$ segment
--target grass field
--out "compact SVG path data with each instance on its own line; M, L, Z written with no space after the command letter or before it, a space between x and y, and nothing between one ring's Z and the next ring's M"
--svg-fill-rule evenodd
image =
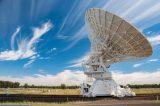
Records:
M99 100L97 101L80 102L76 102L60 103L48 103L32 102L10 102L0 103L0 106L2 105L9 106L17 106L15 105L24 106L22 105L27 106L160 106L160 101L152 100L139 100L137 103L137 100L121 100L123 101L119 100Z
M9 94L35 94L52 95L79 95L80 93L80 89L57 89L41 88L10 88L9 90ZM118 106L117 104L125 104L124 103L124 101L118 101L114 102L110 101L96 102L95 100L95 104L94 102L89 102L90 101L86 102L75 102L59 103L48 103L32 102L6 102L2 103L1 101L0 106L3 105L16 105L33 106L92 106L94 103L95 106L99 106L100 103L102 103L102 105L110 106L115 104L115 105ZM159 93L160 95L160 88L141 88L139 89L131 89L137 94L144 94ZM5 90L4 88L0 88L0 94L5 94ZM158 103L158 105L153 105L155 106L159 106L160 102L160 101L151 101L151 103L156 104L154 103ZM140 104L144 104L142 105L136 105L139 106L146 106L146 101L145 101ZM125 101L126 105L130 103L133 104L132 102L134 101ZM153 104L149 105L152 106L152 105ZM138 102L133 102L136 103ZM149 101L148 103L150 103ZM114 103L118 103L116 104ZM123 105L119 105L121 106ZM134 106L136 106L135 104ZM149 106L148 104L147 106ZM110 102L112 103L109 103ZM106 105L107 104L109 105Z
M80 89L59 89L43 88L9 88L9 94L35 94L50 95L80 95ZM137 94L149 94L156 93L160 93L160 88L141 88L139 89L131 89ZM4 88L0 88L0 94L5 94L5 90Z
M80 90L78 89L58 89L44 88L9 88L9 94L35 94L50 95L79 95L80 94ZM4 88L0 88L0 94L4 94L5 93L5 89Z
M131 89L137 94L158 94L156 93L160 94L160 88L141 88L139 89Z

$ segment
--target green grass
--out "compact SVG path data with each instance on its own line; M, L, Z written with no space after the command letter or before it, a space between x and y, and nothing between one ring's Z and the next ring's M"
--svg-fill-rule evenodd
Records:
M79 95L80 93L80 89L59 89L43 88L10 88L9 91L10 94L35 94L50 95ZM7 104L22 105L37 106L73 106L77 105L77 102L60 103L45 103L41 102L43 103L39 102L3 102L5 103L0 103L0 105L4 104L9 105ZM139 89L131 89L137 94L146 94L159 93L160 95L160 88L141 88ZM0 94L4 94L5 92L4 93L4 88L0 88ZM153 102L160 103L160 99L159 101L155 101Z
M34 94L49 95L79 95L80 93L80 89L58 89L44 88L9 88L9 94ZM0 94L5 94L5 91L4 93L5 89L4 88L0 88Z
M103 100L96 100L98 101L94 101L80 102L75 102L59 103L52 103L36 102L8 102L0 103L0 106L3 105L21 105L28 106L26 105L31 106L80 106L84 105L83 106L87 105L92 106L92 105L99 106L102 104L102 105L107 104L112 104L114 106L114 104L123 104L124 106L124 103L128 103L125 105L129 104L133 104L133 101L131 100L126 100L128 101L124 100L125 101L121 100L107 100L109 101ZM156 104L160 104L160 101L152 100L144 100L146 101L139 100L141 101L137 101L141 103L139 104L149 103Z
M43 88L10 88L9 90L9 94L34 94L49 95L80 95L80 89L59 89ZM160 95L160 88L141 88L139 89L131 89L137 94L146 94L159 93ZM4 90L5 90L4 88L0 88L0 94L5 94Z
M160 88L140 88L138 89L131 89L137 94L160 94Z

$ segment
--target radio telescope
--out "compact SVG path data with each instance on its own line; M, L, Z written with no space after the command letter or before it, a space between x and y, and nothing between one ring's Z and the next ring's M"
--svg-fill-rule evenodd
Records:
M144 58L150 56L152 53L152 48L150 44L141 32L140 32L133 26L123 19L113 14L103 10L97 8L94 8L87 10L85 17L86 24L89 31L89 35L88 36L91 43L91 52L89 58L84 64L86 71L84 72L87 76L95 79L95 80L92 85L88 85L87 83L83 83L81 86L81 92L83 96L93 97L98 96L114 96L118 97L131 96L135 96L135 93L130 90L130 88L123 88L115 82L112 78L112 74L108 70L111 64L115 63L116 62L128 61L130 60Z

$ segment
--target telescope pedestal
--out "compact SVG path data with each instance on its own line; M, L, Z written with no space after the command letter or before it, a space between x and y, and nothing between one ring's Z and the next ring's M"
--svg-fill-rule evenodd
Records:
M131 91L132 90L128 87L123 88L112 79L111 74L109 71L105 72L97 71L98 72L89 71L84 73L87 75L87 76L95 78L95 81L90 85L86 83L83 83L81 86L81 93L83 96L90 97L105 96L123 97L126 96L135 96L135 93Z
M91 87L89 91L90 95L90 96L94 97L99 96L124 96L124 94L122 94L120 86L116 84L117 83L113 80L95 80Z
M83 96L90 97L105 96L111 96L118 97L131 96L135 96L135 93L130 90L130 88L121 88L115 81L111 79L112 80L95 80L91 86L87 85L89 84L83 83L81 86L81 91L83 92L81 92Z

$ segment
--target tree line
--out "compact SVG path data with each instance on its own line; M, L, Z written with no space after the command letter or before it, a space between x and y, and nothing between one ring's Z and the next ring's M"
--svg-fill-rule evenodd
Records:
M149 84L137 85L132 85L128 84L129 87L132 88L160 88L160 84Z
M61 86L42 86L32 85L34 84L30 85L26 83L24 85L20 85L20 83L19 82L5 81L0 81L0 88L46 88L59 89L74 89L79 88L81 87L74 85L76 86L67 86L64 84L59 85Z
M25 84L22 86L19 87L28 88L45 88L58 89L76 89L81 87L76 85L70 86L68 86L64 84L62 84L59 86L43 86L31 85Z
M0 81L0 88L9 88L7 87L12 88L16 88L20 87L20 83L18 82L5 81Z
M59 86L44 86L30 85L26 83L24 85L20 85L20 83L18 82L4 81L0 81L0 88L45 88L60 89L76 89L81 87L79 86L74 85L76 86L68 86L64 84L62 84ZM129 87L132 88L160 88L160 84L150 84L136 85L132 85L128 84Z

